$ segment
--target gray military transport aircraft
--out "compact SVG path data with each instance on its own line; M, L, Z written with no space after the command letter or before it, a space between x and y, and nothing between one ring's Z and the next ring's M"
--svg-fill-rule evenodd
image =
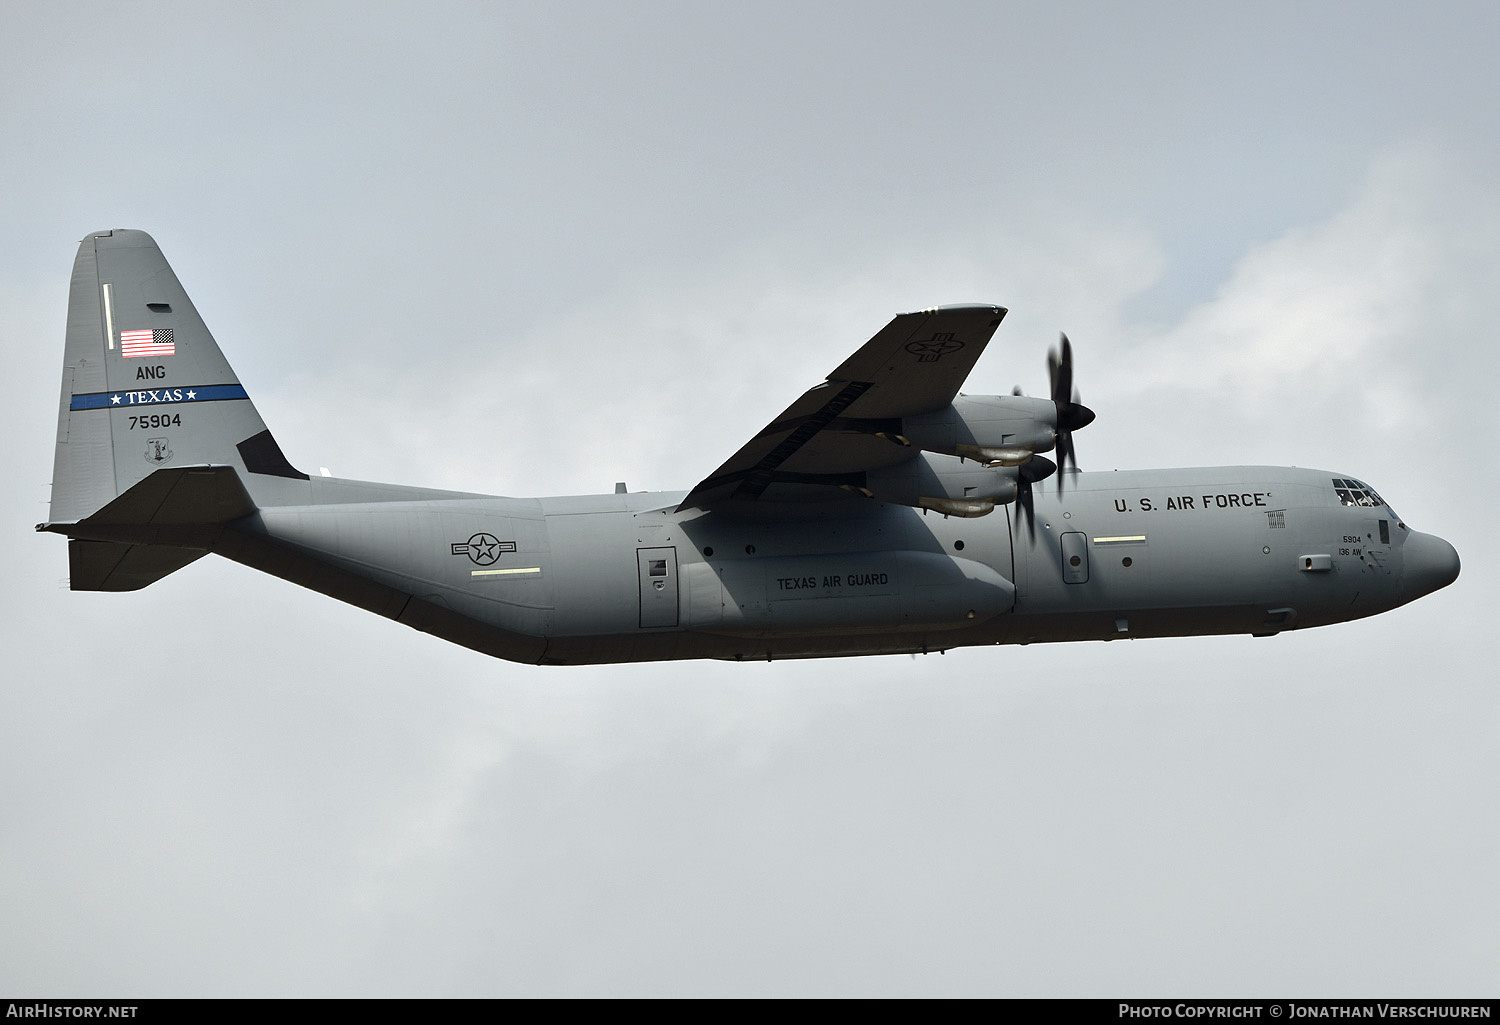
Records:
M694 658L757 659L927 652L974 645L1216 634L1264 635L1350 620L1393 609L1455 581L1460 559L1446 540L1411 530L1370 486L1338 472L1257 466L1078 473L1071 434L1095 419L1073 390L1073 358L1067 340L1050 356L1051 397L959 395L959 389L1007 311L994 305L952 305L898 316L690 491L515 499L306 475L288 462L151 236L120 229L86 236L73 265L50 518L36 529L67 535L72 590L138 590L211 552L487 654L529 664L583 664Z

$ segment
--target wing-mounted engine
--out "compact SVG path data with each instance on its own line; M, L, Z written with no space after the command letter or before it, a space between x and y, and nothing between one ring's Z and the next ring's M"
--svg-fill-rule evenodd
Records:
M846 489L856 491L877 500L940 512L946 515L973 517L986 515L998 505L1022 499L1024 504L1031 484L1051 474L1056 469L1051 460L1031 454L1024 464L1015 466L993 465L938 452L922 451L902 463L866 473L864 486L845 485Z
M901 438L912 446L927 452L941 453L986 464L1014 467L1024 464L1037 453L1053 450L1057 437L1057 409L1049 400L1022 396L971 396L959 395L947 408L934 413L907 418L903 421Z
M1048 361L1052 397L1045 399L1016 394L1005 396L956 396L948 406L935 412L903 417L898 424L884 424L871 432L896 444L920 450L912 459L868 473L865 487L849 489L883 500L960 516L983 516L997 505L1019 500L1029 517L1031 485L1052 475L1059 467L1037 453L1057 450L1063 467L1076 462L1071 434L1095 420L1093 411L1082 405L1074 388L1071 345L1064 334L1060 350L1050 351Z
M983 516L1000 504L1016 502L1029 514L1031 486L1056 472L1057 466L1037 453L1056 450L1064 469L1074 459L1070 433L1095 419L1072 389L1072 352L1066 337L1048 359L1052 398L960 395L958 390L1004 316L1004 308L985 304L964 304L899 315L819 384L804 394L685 496L678 509L716 510L732 515L756 515L771 509L813 511L845 492L957 516Z
M1047 399L1028 397L1018 391L1008 396L956 396L948 407L937 412L904 418L899 441L932 452L940 452L994 465L1019 466L1027 462L1035 453L1057 449L1065 470L1068 462L1076 463L1070 434L1094 421L1095 413L1081 403L1073 381L1072 347L1065 334L1061 336L1061 348L1049 351L1048 364L1051 397Z

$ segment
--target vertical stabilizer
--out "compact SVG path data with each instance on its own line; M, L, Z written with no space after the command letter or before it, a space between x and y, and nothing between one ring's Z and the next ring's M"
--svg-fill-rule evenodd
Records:
M81 242L74 266L70 293L51 507L52 524L73 523L92 515L156 470L208 465L233 466L252 495L275 493L274 483L307 479L288 463L153 239L143 231L117 230L91 234Z

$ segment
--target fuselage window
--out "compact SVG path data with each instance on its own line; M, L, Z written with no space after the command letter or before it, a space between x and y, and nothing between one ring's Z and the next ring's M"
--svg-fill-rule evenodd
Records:
M1332 482L1336 493L1344 506L1373 508L1380 507L1383 503L1379 495L1368 486L1357 480L1334 478Z

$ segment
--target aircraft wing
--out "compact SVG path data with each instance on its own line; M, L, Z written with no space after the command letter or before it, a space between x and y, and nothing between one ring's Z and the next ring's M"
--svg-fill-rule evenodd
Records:
M950 404L1007 311L994 305L955 305L899 315L819 384L808 391L688 494L679 508L709 509L758 501L817 501L840 496L839 485L862 486L864 472L893 465L912 457L915 451L893 437L901 432L901 418L937 411Z

